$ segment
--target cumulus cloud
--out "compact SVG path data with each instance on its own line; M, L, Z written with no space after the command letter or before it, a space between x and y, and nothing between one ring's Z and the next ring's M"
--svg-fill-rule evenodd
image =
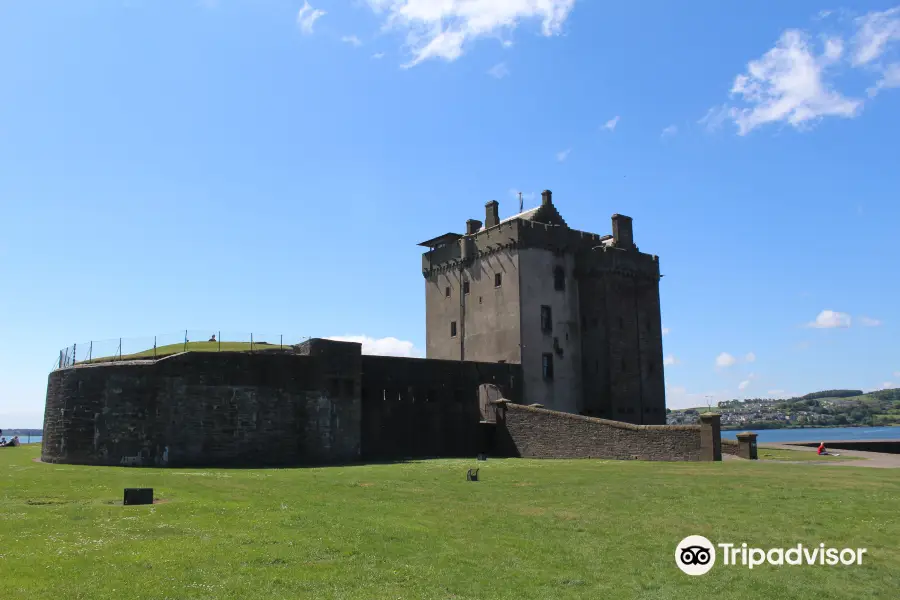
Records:
M678 131L678 127L674 124L666 127L662 130L661 137L665 138L666 137L670 137L675 135Z
M892 382L884 382L882 385L882 389L890 389L894 387L894 383Z
M773 47L758 58L749 62L745 72L736 76L730 90L733 102L712 107L699 122L712 131L728 120L736 124L738 135L745 135L763 125L778 123L786 124L800 130L808 128L826 117L853 118L861 114L865 100L842 92L835 85L837 76L847 71L856 70L868 77L877 78L867 90L868 98L873 98L883 90L900 87L900 62L887 59L900 40L900 6L883 11L874 11L853 20L851 30L844 35L817 35L800 29L789 29L783 32ZM828 16L831 11L823 11L820 20Z
M744 135L758 127L769 123L784 122L799 129L828 115L851 118L857 115L863 104L861 100L846 97L832 87L826 79L826 74L838 61L843 52L842 44L835 40L826 40L821 52L817 52L806 33L798 30L789 30L784 32L774 47L759 59L750 62L747 66L747 73L736 76L730 93L744 103L744 107L736 107L729 115L737 125L739 134Z
M342 36L341 41L347 43L356 47L362 46L362 41L358 37L353 35Z
M672 353L664 358L664 365L666 366L670 366L678 364L680 362Z
M384 58L385 54L386 53L380 52L372 55L372 58L378 60Z
M715 363L717 367L722 367L726 368L734 365L737 361L735 357L730 354L726 352L722 352L721 354L716 357Z
M549 36L558 35L574 6L575 0L366 0L367 4L375 13L384 17L384 28L404 33L412 58L405 66L411 67L430 59L456 60L462 55L469 44L478 38L491 38L503 40L524 22L540 22L542 35ZM505 47L509 39L501 42Z
M866 327L876 327L881 325L883 321L865 316L859 318L860 324Z
M851 318L849 314L830 310L824 310L819 313L814 322L808 324L809 327L818 328L848 328L851 324Z
M376 339L368 336L358 335L351 335L347 336L333 336L325 338L331 340L360 343L362 346L362 353L368 355L392 356L405 357L422 357L422 352L416 348L413 342L400 340L393 337L388 337Z
M509 75L509 70L507 66L504 62L502 62L495 65L490 69L488 70L488 74L497 79L501 79Z
M571 152L571 148L563 151L558 152L556 156L558 162L564 162L569 156Z
M756 358L756 357L755 353L751 352L750 352L745 355L744 361L745 359L745 362L750 363L755 362Z
M739 383L738 388L741 391L745 390L750 384L752 382L748 379L749 380L744 380Z
M305 34L312 34L315 22L326 14L325 10L315 9L310 5L308 1L305 1L303 6L299 11L297 17L297 23L301 31Z
M618 115L607 121L603 126L603 129L610 131L614 131L620 119Z

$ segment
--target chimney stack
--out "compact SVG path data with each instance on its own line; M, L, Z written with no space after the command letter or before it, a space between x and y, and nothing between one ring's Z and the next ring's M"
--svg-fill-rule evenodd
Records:
M549 190L544 190L542 193L542 205L548 205L552 204L552 192Z
M614 240L614 246L619 248L630 249L635 249L633 234L632 218L624 215L614 214L612 217L612 233Z
M474 219L470 219L466 221L466 234L471 235L477 232L482 226L482 222L478 220Z
M484 225L486 229L493 227L499 224L499 204L495 199L490 201L485 204L486 216Z

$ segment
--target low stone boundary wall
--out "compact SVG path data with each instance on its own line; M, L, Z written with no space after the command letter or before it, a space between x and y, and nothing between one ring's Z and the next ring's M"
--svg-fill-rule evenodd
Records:
M495 403L497 412L497 428L496 451L503 455L533 458L593 458L625 460L684 461L720 461L722 450L720 431L720 416L716 414L701 414L701 423L697 425L638 425L520 405L501 400Z
M736 456L740 454L740 450L738 441L730 439L722 438L722 454L736 455Z

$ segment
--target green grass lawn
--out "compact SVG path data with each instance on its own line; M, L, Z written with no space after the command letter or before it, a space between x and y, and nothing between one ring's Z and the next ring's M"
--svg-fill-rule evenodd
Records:
M90 360L79 361L79 364L88 363L108 362L116 360L131 360L145 358L162 357L188 351L213 352L219 351L226 352L270 351L275 350L280 350L282 347L277 340L273 343L254 342L251 347L251 342L211 342L205 341L169 344L148 349L140 352L125 354L121 356L107 356L94 358Z
M39 447L0 449L0 588L8 598L71 600L194 598L279 599L316 598L350 599L497 598L522 599L793 599L896 598L900 583L900 520L897 515L900 480L897 470L850 467L835 469L772 462L660 463L631 461L447 460L336 468L251 470L143 469L36 464ZM720 560L709 574L691 578L675 568L675 545L689 534L703 535L714 541L768 547L797 545L869 548L862 566L724 567ZM153 487L164 503L138 507L121 506L122 489L130 486ZM465 469L480 465L480 482L465 482Z
M860 457L850 456L843 454L839 456L829 455L819 455L814 451L793 450L758 447L757 450L758 459L763 460L794 461L837 461L860 460ZM842 454L839 450L837 454Z

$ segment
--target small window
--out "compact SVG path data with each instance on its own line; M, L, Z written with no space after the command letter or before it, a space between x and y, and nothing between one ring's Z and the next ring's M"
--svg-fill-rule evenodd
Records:
M554 268L554 286L555 290L560 291L565 291L565 272L562 266L558 266Z
M542 305L541 308L541 328L542 332L548 333L552 332L552 314L550 306Z
M542 356L542 374L544 380L553 380L553 355L549 353L544 353Z
M470 290L469 281L464 281L463 284L463 293L465 294L469 294Z
M500 287L502 282L502 274L500 273L496 273L494 277L494 281L495 287Z
M448 298L451 296L451 288L448 286L449 287L445 287L445 297Z
M450 333L451 337L456 337L457 335L457 322L455 321L451 321L450 326Z

